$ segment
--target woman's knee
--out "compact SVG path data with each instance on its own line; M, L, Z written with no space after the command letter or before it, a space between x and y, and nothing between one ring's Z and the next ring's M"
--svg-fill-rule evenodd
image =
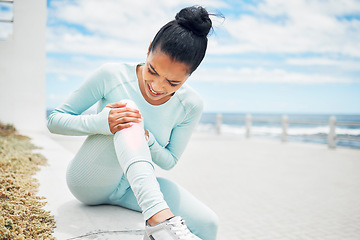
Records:
M208 229L212 229L212 231L216 233L218 228L219 222L219 218L217 214L213 211L209 209L206 218L205 218L203 223L207 228Z
M84 204L92 206L96 205L105 204L107 203L107 197L109 194L111 190L104 187L86 187L74 186L68 185L70 191L76 199L83 203Z
M191 231L202 239L207 240L215 240L217 236L219 222L219 218L218 217L212 210L208 209L205 214L204 212L203 212L201 217L196 219L196 221L192 223L189 227Z
M122 103L126 103L126 107L131 108L138 110L139 110L138 106L136 104L133 100L128 99L124 99L120 101Z

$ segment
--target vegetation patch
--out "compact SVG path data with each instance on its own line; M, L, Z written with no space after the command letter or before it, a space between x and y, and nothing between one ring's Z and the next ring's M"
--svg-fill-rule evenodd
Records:
M53 216L51 216L49 211L45 211L42 207L46 204L43 197L35 195L38 190L39 185L37 181L33 176L40 168L38 167L46 164L46 159L40 154L32 152L37 147L30 143L30 138L17 133L15 128L11 125L5 125L0 123L0 240L15 239L56 239L52 236L55 226L55 221Z

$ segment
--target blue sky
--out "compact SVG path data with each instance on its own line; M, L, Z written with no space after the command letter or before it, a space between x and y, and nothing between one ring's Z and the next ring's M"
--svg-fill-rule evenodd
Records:
M198 70L188 79L188 83L200 93L205 101L205 112L235 112L316 113L360 113L360 2L356 0L298 0L294 1L280 0L249 1L233 0L206 0L201 1L179 0L144 0L140 1L106 0L80 0L76 1L58 0L48 0L47 45L47 107L52 108L60 104L70 92L76 89L95 68L108 61L145 62L148 45L160 27L174 18L175 14L183 7L195 4L202 5L212 12L221 12L225 17L225 21L220 18L213 18L214 32L209 38L209 45L207 55Z

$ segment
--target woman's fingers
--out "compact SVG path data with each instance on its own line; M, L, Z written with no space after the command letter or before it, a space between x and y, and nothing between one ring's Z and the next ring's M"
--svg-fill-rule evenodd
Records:
M106 107L114 108L109 112L117 113L130 112L131 112L139 114L139 117L141 117L140 113L138 109L130 108L126 107L127 103L122 103L121 101L119 102L111 103L106 105Z
M115 111L115 109L110 111L111 118L116 121L120 119L124 119L124 122L128 120L129 121L133 121L133 118L137 119L141 119L142 117L139 111L121 111L117 109Z
M139 110L137 109L125 107L121 108L117 108L110 110L117 113L135 113L140 114Z
M131 127L134 123L138 123L142 121L142 117L139 111L139 110L131 108L124 107L120 107L120 108L115 107L110 110L108 119L109 123L110 130L113 134L114 133L121 130L125 128ZM120 106L114 104L110 106Z
M131 123L124 123L112 126L110 129L110 131L113 133L117 133L115 132L120 131L126 128L132 127L131 126L135 123L130 122Z
M141 114L138 112L119 112L115 113L115 115L117 119L119 118L126 117L141 118L142 118Z
M119 118L114 121L115 124L130 123L137 123L141 122L142 119L141 118L133 117L121 117L123 118Z
M126 106L128 104L126 103L122 103L121 101L119 102L111 103L106 105L106 107L115 108L122 108Z

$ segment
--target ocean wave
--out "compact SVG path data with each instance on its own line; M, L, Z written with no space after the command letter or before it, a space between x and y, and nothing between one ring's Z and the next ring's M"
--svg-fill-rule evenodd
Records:
M288 135L300 136L313 135L327 135L329 132L329 126L319 126L315 127L288 127ZM273 136L282 134L282 128L276 126L270 127L272 126L251 126L251 134L258 135L269 135ZM221 132L225 134L229 134L242 135L246 134L246 128L243 126L238 126L223 124L221 127ZM336 135L342 135L356 137L360 137L360 128L350 128L336 127ZM215 126L211 124L198 124L197 130L201 132L215 132L216 130Z

